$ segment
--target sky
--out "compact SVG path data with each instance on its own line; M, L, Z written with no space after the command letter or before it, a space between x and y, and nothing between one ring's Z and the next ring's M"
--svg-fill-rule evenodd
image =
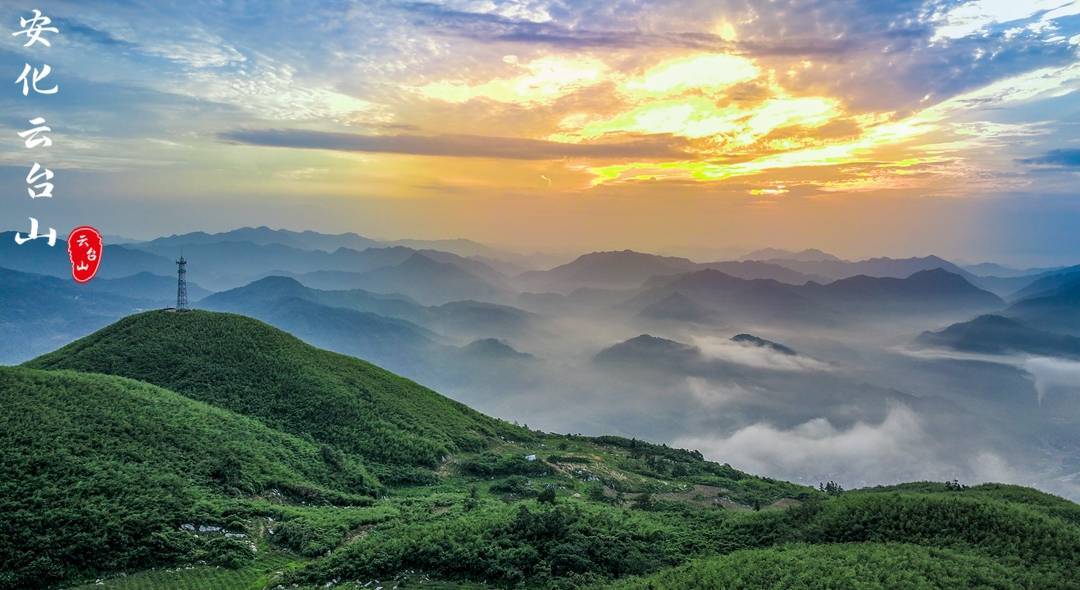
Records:
M84 0L30 3L1 0L0 66L14 81L26 64L53 68L41 86L59 85L57 94L22 96L20 83L1 93L0 181L5 187L4 227L26 231L30 215L61 232L88 222L108 234L136 237L253 225L355 232L383 238L470 238L524 252L630 248L704 258L730 256L755 247L821 248L849 257L940 254L967 261L998 260L1015 264L1080 263L1080 132L1080 1L948 0L873 2L810 0L551 0L394 2ZM55 21L51 47L24 47L25 37L11 35L35 7ZM26 198L25 175L36 160L56 173L53 199ZM46 149L26 150L17 134L36 116L46 117L55 143Z

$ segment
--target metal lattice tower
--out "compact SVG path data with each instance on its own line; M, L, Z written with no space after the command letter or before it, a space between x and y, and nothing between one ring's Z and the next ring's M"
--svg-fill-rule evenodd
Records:
M177 311L186 311L188 307L186 276L186 266L187 262L185 258L181 255L180 259L176 261L178 268L177 301L176 308Z

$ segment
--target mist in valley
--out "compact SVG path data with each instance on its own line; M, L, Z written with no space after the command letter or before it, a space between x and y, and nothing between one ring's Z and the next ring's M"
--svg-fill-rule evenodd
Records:
M632 313L588 308L575 310L542 310L536 330L506 341L514 349L534 355L527 360L481 361L459 367L452 378L435 377L432 386L483 411L546 431L624 435L700 450L706 457L749 472L815 485L832 479L849 488L917 480L1015 483L1033 486L1073 498L1080 497L1080 362L1050 357L972 355L919 349L911 345L920 332L969 319L967 315L875 322L839 329L791 329L776 325L698 325L676 321L642 321ZM624 350L621 358L597 359L606 349L644 334L685 345L685 350ZM793 354L731 340L738 334L751 334L791 349Z

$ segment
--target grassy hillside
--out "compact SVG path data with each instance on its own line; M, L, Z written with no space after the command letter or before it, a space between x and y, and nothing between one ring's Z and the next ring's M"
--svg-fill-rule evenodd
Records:
M766 521L754 517L742 523L748 537L771 547L757 549L735 545L730 555L714 557L614 586L626 590L670 588L779 588L795 590L837 588L893 589L902 588L1034 588L1057 589L1080 588L1074 573L1080 565L1080 529L1073 520L1078 506L1064 500L1019 487L990 485L961 490L926 483L854 492L806 504L785 514L771 514L772 525L762 528Z
M1022 574L989 558L948 549L930 548L904 544L838 544L816 546L792 545L762 550L747 550L697 562L649 577L631 580L609 587L615 590L713 590L719 588L786 590L827 590L838 588L857 590L916 590L936 588L978 588L986 590L1017 590L1021 589Z
M408 477L419 467L432 468L454 451L481 449L500 438L529 438L527 431L483 415L415 383L366 362L313 347L288 334L260 322L238 315L197 311L182 313L156 311L131 316L87 337L28 363L29 367L73 370L119 375L151 383L215 405L258 418L270 426L353 452L381 465L380 472L390 481Z
M243 511L237 499L271 492L285 501L346 504L369 503L379 484L357 461L299 438L273 431L259 422L144 383L116 377L4 367L0 373L0 474L0 588L35 588L75 577L187 560L235 564L251 553L244 543L221 536L203 537L178 530L183 523L228 527Z
M2 473L13 475L0 483L0 587L34 587L79 582L102 572L104 588L260 588L282 584L305 588L437 588L478 587L542 589L601 588L983 588L1080 589L1080 505L1017 486L915 483L850 492L830 488L827 492L746 474L692 452L620 437L592 437L535 433L488 417L363 361L317 349L258 321L230 314L152 312L130 317L21 368L0 369ZM220 526L244 537L184 530L184 524ZM100 373L138 378L154 385Z

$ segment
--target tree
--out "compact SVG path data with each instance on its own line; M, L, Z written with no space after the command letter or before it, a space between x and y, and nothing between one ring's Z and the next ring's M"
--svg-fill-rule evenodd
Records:
M949 491L960 491L964 490L968 486L961 484L958 480L954 479L954 480L945 482L945 489Z
M828 494L826 495L837 496L844 492L844 488L839 484L831 480L824 484L819 483L819 491Z

